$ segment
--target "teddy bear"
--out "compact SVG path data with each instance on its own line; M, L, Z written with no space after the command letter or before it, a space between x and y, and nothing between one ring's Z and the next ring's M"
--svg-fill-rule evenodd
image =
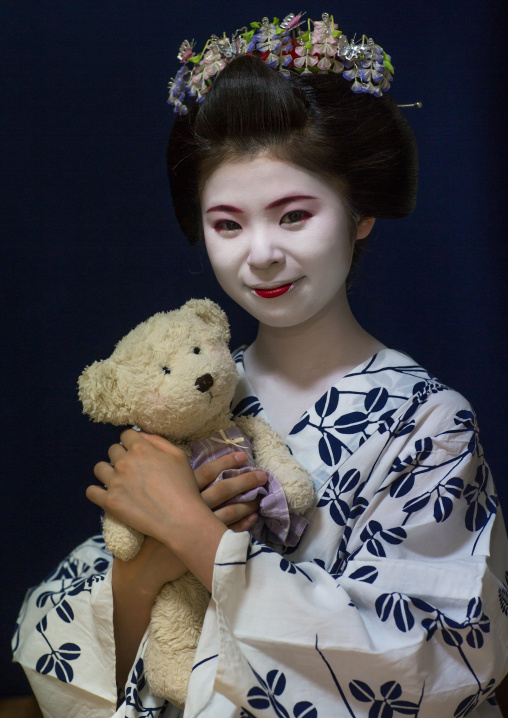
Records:
M251 531L254 537L274 545L296 546L308 522L304 515L315 505L315 494L311 477L294 459L281 438L264 420L253 416L232 417L230 409L238 378L236 367L228 348L230 333L228 320L222 309L209 299L192 299L178 309L156 314L133 329L116 346L110 357L86 367L78 381L79 396L85 413L94 421L122 426L132 425L146 432L161 435L185 451L194 470L201 463L231 451L245 451L249 464L267 471L267 484L234 499L248 501L258 492L261 498L258 520ZM180 708L184 706L188 682L210 594L190 572L163 586L152 608L145 659L146 676L152 692ZM103 533L107 548L115 556L125 561L132 559L140 549L144 536L106 513L103 518ZM226 479L234 473L249 470L244 468L224 472L216 480Z

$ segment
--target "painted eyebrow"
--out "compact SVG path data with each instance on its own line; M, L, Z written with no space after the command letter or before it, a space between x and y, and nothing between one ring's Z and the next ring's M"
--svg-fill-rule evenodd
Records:
M281 198L271 203L265 207L265 211L271 209L288 204L293 201L308 199L317 199L313 196L301 195L290 196ZM217 205L210 208L205 212L208 213L215 211L223 211L237 213L241 214L244 211L231 205L221 204L222 205Z
M215 211L223 211L237 213L243 213L243 210L240 209L233 206L228 205L224 204L220 204L212 207L206 210L206 214Z
M274 208L288 204L293 201L303 200L308 199L317 199L313 196L301 195L295 195L291 196L284 197L271 203L265 207L265 211L266 210Z

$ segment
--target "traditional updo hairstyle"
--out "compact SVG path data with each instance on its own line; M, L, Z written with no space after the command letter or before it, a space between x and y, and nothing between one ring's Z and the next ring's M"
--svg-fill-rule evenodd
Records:
M356 236L356 225L361 217L396 219L409 215L415 207L418 169L416 143L410 126L392 98L385 94L380 98L367 93L353 94L350 81L335 73L283 75L256 57L245 55L235 59L220 73L201 104L191 101L188 114L176 118L169 140L167 155L167 168L176 217L189 242L196 245L203 237L200 203L200 192L206 179L224 162L266 153L275 158L289 162L324 177L335 185L343 198L349 216L352 241ZM353 265L357 262L365 241L355 242Z

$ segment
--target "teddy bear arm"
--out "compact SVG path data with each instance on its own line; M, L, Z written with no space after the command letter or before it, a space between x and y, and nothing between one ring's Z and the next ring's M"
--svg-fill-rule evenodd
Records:
M255 462L258 467L270 471L282 485L291 513L302 514L315 504L315 494L312 479L310 475L292 456L281 437L276 433L268 423L259 417L249 416L235 417L235 423L247 436L253 444Z

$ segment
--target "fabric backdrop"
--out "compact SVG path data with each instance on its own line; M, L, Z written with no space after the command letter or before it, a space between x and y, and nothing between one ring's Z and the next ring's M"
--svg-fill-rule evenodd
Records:
M253 340L254 324L220 291L200 250L188 249L173 216L165 174L165 145L173 114L166 104L166 85L178 69L177 52L182 39L196 39L199 50L211 33L231 32L251 21L300 11L300 6L245 0L241 3L156 0L72 0L1 0L2 51L2 221L4 337L3 350L2 528L4 553L0 648L3 696L27 691L21 668L10 665L9 638L25 589L43 577L74 545L99 529L99 511L83 497L95 463L106 457L107 446L119 436L116 429L93 424L81 414L75 383L85 365L107 356L123 334L154 312L174 308L192 296L208 296L220 302L231 318L234 345ZM391 56L396 71L391 93L399 103L423 101L423 109L406 109L420 148L420 189L415 213L405 220L379 222L350 296L359 320L383 342L410 355L470 400L478 414L486 453L497 481L501 503L508 507L508 490L505 482L506 322L505 165L504 66L505 1L354 0L327 7L310 0L304 9L313 20L328 10L348 36L371 35Z

